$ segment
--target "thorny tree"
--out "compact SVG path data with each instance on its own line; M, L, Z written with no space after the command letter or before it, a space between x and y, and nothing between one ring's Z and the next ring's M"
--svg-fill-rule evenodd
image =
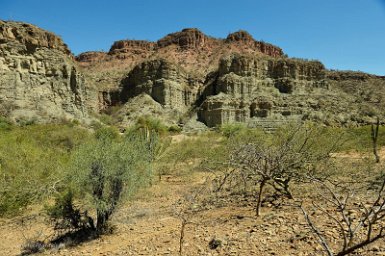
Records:
M132 132L121 137L111 129L103 128L96 132L95 140L85 144L75 151L72 160L72 167L68 179L71 186L68 188L74 190L81 201L83 205L88 203L96 212L96 221L89 220L87 226L97 234L105 233L110 217L115 211L117 206L123 197L132 195L141 187L149 184L152 172L150 165L153 160L152 152L152 148L156 147L156 138L149 139L148 134L139 132ZM79 215L79 211L75 209L74 211L70 211L70 216ZM60 217L68 219L67 215ZM65 204L72 206L72 203ZM57 209L61 205L56 205Z
M312 179L321 186L322 190L320 199L312 202L314 212L327 216L331 223L325 223L321 224L313 218L311 216L302 204L299 206L312 233L318 240L319 244L323 247L325 254L329 256L341 256L350 254L378 240L385 238L385 178L383 181L377 193L364 202L360 202L353 190L339 184L334 184L330 182ZM325 230L331 231L334 229L339 236L340 247L333 250L331 243L331 233Z
M265 136L264 140L245 143L238 143L230 154L230 162L233 168L225 177L226 180L235 175L245 183L251 185L254 191L256 199L255 209L257 217L259 216L263 193L266 186L268 185L272 187L278 195L292 199L293 195L290 190L290 186L293 181L302 181L307 173L312 173L316 170L315 165L320 162L329 158L331 152L333 152L339 144L341 140L335 139L332 143L328 140L322 141L320 138L325 136L326 131L316 127L310 127L298 126L296 127L276 132L275 134Z
M373 152L375 157L376 163L378 163L380 162L380 158L378 154L377 146L379 130L380 125L380 121L379 117L377 117L375 126L373 123L371 126L371 136L373 148Z

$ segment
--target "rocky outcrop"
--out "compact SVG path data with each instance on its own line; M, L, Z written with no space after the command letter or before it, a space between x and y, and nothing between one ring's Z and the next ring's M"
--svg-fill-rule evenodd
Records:
M6 22L0 20L0 44L9 44L12 42L15 44L23 45L26 52L32 52L39 48L43 48L54 49L62 52L66 54L70 54L70 51L67 46L61 39L52 33L41 29L33 25L25 23L19 22Z
M252 126L272 126L291 121L311 120L321 122L330 125L356 125L370 122L372 116L381 115L381 111L373 111L371 105L377 101L378 110L385 109L384 105L379 106L380 98L384 99L385 95L378 97L376 93L363 99L362 91L369 91L370 84L378 83L378 87L385 88L385 81L380 82L378 77L365 76L373 79L361 88L361 95L357 94L345 84L347 77L343 74L342 82L335 74L328 72L320 62L283 58L263 58L256 56L233 55L221 60L218 71L218 77L215 83L214 96L208 96L202 104L198 112L200 120L210 126L215 126L227 123L238 122L244 122ZM349 84L357 88L357 80L351 80ZM364 76L360 76L361 81Z
M109 53L111 54L123 52L130 52L136 49L140 50L141 51L150 51L154 49L155 43L143 40L122 40L114 42L110 49Z
M278 47L262 42L254 40L246 31L240 31L230 34L227 39L219 39L208 36L196 28L186 28L181 31L169 34L155 42L151 42L143 40L122 40L114 42L107 54L93 52L80 54L77 58L81 66L85 67L85 72L90 75L92 82L100 79L99 75L101 71L108 71L110 76L114 76L113 80L130 70L138 64L149 59L165 59L182 67L187 71L196 73L203 77L217 68L220 58L235 52L247 54L260 54L274 57L283 56L282 50ZM111 84L107 86L113 87Z
M104 61L106 61L108 56L107 57L107 53L103 52L93 51L88 51L90 52L86 52L79 54L81 55L76 56L76 60L79 62L84 63L98 63Z
M219 39L208 36L195 28L188 28L178 32L169 34L156 42L152 42L141 40L122 40L114 42L109 52L87 52L79 55L75 58L83 68L89 82L97 88L99 95L106 95L112 91L121 90L121 80L127 76L127 73L135 69L134 74L139 69L138 65L149 60L157 60L161 59L169 63L172 63L184 70L183 72L188 75L190 80L200 80L199 84L196 89L192 90L193 98L201 90L203 94L198 96L201 103L206 94L210 94L205 88L204 82L212 73L217 71L220 59L232 53L237 53L278 56L283 54L281 49L275 46L254 40L247 32L241 31L229 35L227 39ZM99 110L103 110L110 105L111 100L103 100L108 98L99 96Z
M121 40L113 43L108 54L109 54L110 57L120 59L129 59L134 60L133 57L136 56L139 58L147 58L153 52L155 45L155 43L146 41L144 40Z
M279 57L283 56L283 52L282 49L274 45L259 41L256 41L248 32L243 30L239 30L239 31L229 34L225 41L228 43L237 43L251 48L258 52L260 52L269 56L275 57Z
M385 96L380 93L373 93L376 88L385 88L385 80L375 76L354 74L350 76L341 73L341 77L325 69L322 62L254 55L233 54L221 59L216 70L203 77L196 76L175 63L164 59L156 59L143 62L137 65L122 79L118 91L103 92L104 109L110 104L123 105L119 113L128 124L130 119L146 114L158 117L166 122L177 123L186 121L197 112L197 119L211 127L234 122L243 122L253 127L257 126L270 129L288 122L297 122L305 120L311 120L330 125L354 125L367 124L375 116L380 114L385 107L381 103ZM372 106L379 106L377 111ZM142 103L147 105L139 107Z
M163 38L157 41L157 48L163 48L172 45L176 45L182 49L192 49L212 47L216 40L207 36L199 30L195 28L186 28L179 32L169 34Z
M166 110L173 110L178 113L179 116L187 112L187 110L193 106L201 88L201 81L198 81L191 77L180 67L163 59L156 59L158 60L147 61L140 64L133 69L121 83L121 94L120 99L123 104L129 101L130 99L142 94L147 94L155 101L161 105Z
M137 40L123 40L115 42L108 52L85 52L74 58L66 45L55 35L30 24L0 21L0 114L5 115L16 121L29 121L48 122L75 118L84 120L90 111L114 113L118 123L124 125L129 124L142 115L156 116L168 123L197 123L197 119L211 127L233 122L242 122L267 129L292 121L312 120L329 125L359 125L371 123L376 117L385 118L385 78L358 72L328 71L320 62L288 58L279 47L256 40L248 33L242 30L232 33L224 40L209 37L197 29L186 29L166 36L156 42Z
M62 119L85 118L87 114L84 101L86 92L84 77L79 72L67 47L60 38L51 33L36 27L32 25L18 22L8 22L0 21L0 110L2 115L6 115L17 121L27 121L48 122Z

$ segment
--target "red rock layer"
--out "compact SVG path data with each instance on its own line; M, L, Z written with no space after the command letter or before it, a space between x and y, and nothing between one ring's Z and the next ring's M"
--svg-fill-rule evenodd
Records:
M255 40L248 32L242 30L229 34L227 38L223 40L210 37L206 35L196 28L186 28L179 32L169 34L156 42L151 42L143 40L122 40L114 42L108 53L108 61L114 58L119 59L128 59L133 60L134 56L139 56L145 58L153 54L162 54L169 51L166 49L181 51L189 51L192 55L195 52L207 51L207 55L217 52L234 51L239 52L245 49L249 52L257 52L274 57L278 57L283 56L283 50L273 45ZM106 60L104 53L98 52L87 52L79 55L76 59L80 62L88 62Z
M225 41L228 43L235 43L242 44L248 46L253 49L267 55L274 57L279 57L283 55L283 53L282 49L274 45L259 41L256 41L248 32L243 30L239 30L239 31L229 34Z
M106 60L107 56L107 53L103 52L93 51L88 51L90 52L86 52L82 53L76 57L76 60L80 62L98 62Z

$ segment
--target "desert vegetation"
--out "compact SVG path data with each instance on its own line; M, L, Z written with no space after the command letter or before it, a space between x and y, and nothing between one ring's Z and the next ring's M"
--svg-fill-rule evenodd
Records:
M383 130L380 124L356 128L332 128L310 123L288 125L270 133L236 124L224 125L218 129L197 134L188 135L153 118L143 117L123 132L104 124L88 128L80 126L75 122L53 125L24 124L20 127L5 119L0 119L0 189L0 211L2 223L19 223L23 234L19 246L22 254L43 253L59 253L63 250L92 246L93 241L113 239L116 234L130 236L130 232L136 228L135 224L125 224L147 215L149 211L156 211L154 219L170 218L170 253L177 255L226 255L237 248L239 255L246 252L257 253L262 247L266 256L277 245L273 242L251 247L268 233L274 232L275 216L279 216L279 228L287 231L273 236L281 237L280 246L297 255L370 255L375 250L381 253L385 234L385 179L382 162ZM145 250L149 255L159 255L162 247L157 241L162 238L161 228L156 228L156 239L151 234ZM211 235L234 222L233 229L239 234L248 234L244 241L235 235ZM37 225L41 225L39 236L23 235ZM134 205L150 205L144 213L135 213ZM142 229L153 225L149 216ZM200 230L205 230L206 238L201 240ZM143 250L129 247L134 254ZM223 222L224 216L233 216Z

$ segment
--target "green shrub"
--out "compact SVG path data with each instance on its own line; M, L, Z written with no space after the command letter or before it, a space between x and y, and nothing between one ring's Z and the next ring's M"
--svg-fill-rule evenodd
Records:
M0 131L3 130L9 130L7 131L11 130L12 126L11 122L5 118L0 116Z
M77 193L78 198L83 204L87 204L96 211L96 218L94 222L96 223L95 231L99 234L105 231L110 217L123 197L130 197L140 188L149 183L151 176L149 165L151 161L150 148L150 140L145 133L137 132L131 132L123 136L119 136L116 130L111 128L103 128L95 132L95 138L81 145L73 154L71 160L71 166L67 175L67 180L66 184Z
M58 185L64 176L64 171L67 167L71 151L80 144L87 140L89 133L82 128L70 127L66 125L29 125L31 126L19 127L15 126L10 130L1 130L0 137L0 215L13 215L19 213L28 205L48 197L58 189Z
M352 150L359 151L371 151L372 149L371 130L371 126L362 126L360 127L334 128L327 128L331 134L335 135L339 135L344 142L340 149L346 151ZM385 145L385 138L383 137L385 134L385 127L381 126L379 127L378 142L378 146L380 147Z
M75 206L74 201L74 193L70 190L65 190L64 192L57 195L55 199L55 205L48 207L46 207L46 211L53 225L54 229L60 232L60 235L70 232L75 232L80 230L93 229L95 228L92 218L88 216L87 211L82 212Z
M220 127L220 131L224 137L225 136L227 138L233 137L241 133L246 131L247 129L246 125L242 123L231 123L229 124L225 124Z
M161 134L161 135L166 133L167 131L167 126L164 124L163 124L161 120L148 116L141 116L143 117L139 117L136 123L135 128L138 129L144 129L156 132L156 133Z
M168 172L180 175L188 174L192 171L197 169L202 170L213 170L221 167L224 160L224 156L226 156L225 149L225 143L222 137L218 133L212 132L201 133L199 136L188 137L181 140L170 145L162 158L156 163L163 168L164 173Z
M101 114L99 120L103 123L107 125L113 125L115 122L112 116L105 114Z
M173 125L168 127L168 132L173 133L180 133L182 130L182 128L176 125Z

